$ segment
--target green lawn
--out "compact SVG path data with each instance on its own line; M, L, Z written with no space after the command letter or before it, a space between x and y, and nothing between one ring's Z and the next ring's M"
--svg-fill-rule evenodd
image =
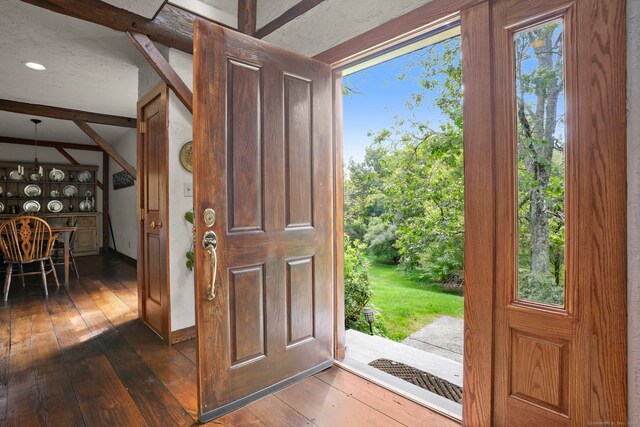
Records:
M373 292L371 302L380 312L387 330L387 338L400 341L431 322L441 315L446 315L463 318L463 297L443 291L439 285L422 283L401 271L397 270L395 266L380 264L371 260L369 274Z

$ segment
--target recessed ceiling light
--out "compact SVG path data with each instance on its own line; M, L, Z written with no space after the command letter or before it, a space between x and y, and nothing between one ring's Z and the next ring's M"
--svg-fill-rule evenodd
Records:
M26 61L28 62L23 62L23 63L25 66L34 70L41 71L46 70L46 68L44 65L34 62Z

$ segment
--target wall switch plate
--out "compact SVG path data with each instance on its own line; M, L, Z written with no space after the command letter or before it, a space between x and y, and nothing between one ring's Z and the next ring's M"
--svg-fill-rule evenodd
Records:
M187 197L193 197L193 190L192 183L184 183L184 196Z

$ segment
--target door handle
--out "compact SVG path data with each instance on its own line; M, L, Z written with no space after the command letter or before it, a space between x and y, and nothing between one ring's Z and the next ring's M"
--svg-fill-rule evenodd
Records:
M205 232L203 237L202 244L205 251L209 256L211 277L209 285L205 291L205 295L208 301L212 301L215 297L215 287L217 275L217 265L218 261L217 256L217 238L216 233L210 230Z
M162 222L160 221L156 223L155 221L152 221L150 225L152 229L161 228L162 226Z

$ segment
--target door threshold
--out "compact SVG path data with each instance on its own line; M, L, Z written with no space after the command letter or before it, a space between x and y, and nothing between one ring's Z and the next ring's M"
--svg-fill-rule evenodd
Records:
M267 395L272 394L293 384L305 378L315 374L323 370L330 368L334 363L333 358L305 371L284 380L254 393L237 400L224 405L202 414L199 421L203 423L209 422L226 414L249 404Z
M453 420L461 423L462 419L462 405L391 375L347 356L341 361L336 360L335 365L351 373L374 383L392 392L427 408L435 412Z

